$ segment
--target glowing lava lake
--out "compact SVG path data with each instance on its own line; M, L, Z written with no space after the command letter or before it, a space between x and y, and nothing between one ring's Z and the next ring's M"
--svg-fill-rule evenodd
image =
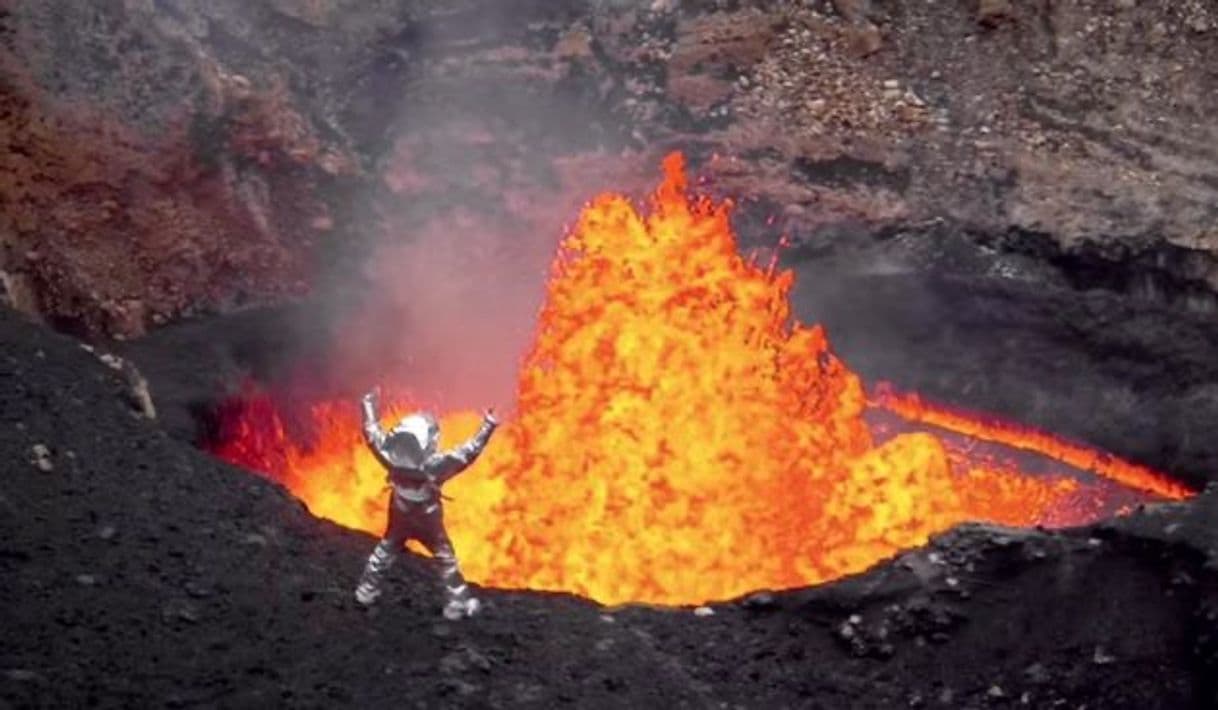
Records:
M603 194L590 201L558 248L532 344L519 369L516 408L477 464L446 487L448 524L467 577L486 586L572 592L609 604L633 601L680 605L727 599L756 590L805 586L856 573L963 521L985 521L1018 526L1084 524L1138 501L1187 498L1191 491L1154 471L1035 430L935 406L880 386L869 396L858 376L833 354L824 329L792 322L788 297L795 276L741 256L729 219L731 204L688 194L682 157L673 153L663 163L664 178L644 211L622 195ZM385 521L386 478L361 440L357 400L317 401L289 414L277 393L251 390L221 407L213 452L231 462L262 472L288 487L317 515L379 536ZM1061 463L1032 473L1012 460L960 445L983 440ZM474 431L478 414L458 411L441 417L448 446ZM403 382L385 412L387 425L417 405ZM902 426L875 426L876 412Z

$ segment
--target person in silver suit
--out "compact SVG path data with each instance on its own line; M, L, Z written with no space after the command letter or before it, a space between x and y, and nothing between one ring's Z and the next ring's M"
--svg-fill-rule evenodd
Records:
M384 576L399 556L406 542L413 539L423 543L439 566L447 597L442 615L451 620L472 616L480 607L479 601L469 593L444 524L441 485L471 466L486 446L498 424L492 409L487 410L477 433L465 443L449 451L438 451L440 430L436 418L428 412L417 412L404 418L387 433L379 426L377 393L371 392L362 398L363 431L366 442L387 471L392 488L386 531L370 556L355 592L356 601L370 607L381 595Z

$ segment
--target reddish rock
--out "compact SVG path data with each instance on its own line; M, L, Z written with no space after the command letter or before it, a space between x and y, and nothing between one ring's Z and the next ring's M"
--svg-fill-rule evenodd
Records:
M851 28L846 35L850 50L856 57L868 57L883 48L883 35L879 28L869 22L859 27Z
M1015 15L1015 10L1010 0L978 0L977 21L983 25L989 27L994 27L1006 21L1014 19Z
M271 300L297 293L312 269L310 249L297 237L307 215L321 212L321 199L313 190L318 176L353 175L358 168L343 146L320 140L312 123L302 115L281 77L259 82L225 70L208 54L175 54L152 21L117 7L92 9L48 3L7 18L13 29L0 49L0 68L8 79L0 96L0 129L9 136L9 149L0 151L0 229L4 247L0 267L9 274L15 307L87 335L136 336L153 324L239 297ZM87 61L63 66L60 84L49 81L48 67L62 64L68 42L95 42L78 51L120 57L115 74L89 69ZM82 37L80 28L45 21L58 13L79 13L78 20L108 17L112 34ZM175 72L185 87L169 83L148 94L137 71ZM120 48L129 37L139 37L151 55L129 55Z
M83 3L47 0L19 5L1 20L0 54L8 81L0 95L0 122L23 148L0 155L2 270L9 301L85 331L129 333L202 307L280 298L311 282L318 246L356 261L421 233L443 234L459 213L477 213L477 228L518 223L512 236L558 233L567 201L621 186L603 166L576 184L555 176L567 160L605 165L654 178L656 155L683 147L718 191L766 200L808 235L840 218L873 225L941 217L1005 235L1030 229L1067 247L1098 244L1106 254L1136 253L1152 244L1172 244L1218 264L1212 240L1215 183L1214 130L1198 117L1218 112L1214 79L1194 69L1217 61L1209 35L1180 30L1213 18L1195 7L1183 25L1157 6L1106 15L1080 4L834 2L835 18L820 4L753 5L728 12L717 3L682 3L677 13L634 3L577 4L468 0L420 5L409 17L384 3L271 0L260 3ZM972 26L1012 18L1018 9L1022 30L966 36ZM1159 26L1176 41L1146 42ZM1216 280L1203 263L1189 279Z

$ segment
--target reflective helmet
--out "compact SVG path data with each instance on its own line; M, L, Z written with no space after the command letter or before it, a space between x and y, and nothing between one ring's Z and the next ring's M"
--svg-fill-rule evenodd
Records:
M414 469L421 468L424 462L435 453L439 442L439 426L435 417L427 412L419 412L405 417L387 433L385 445L389 457L394 464L401 467Z

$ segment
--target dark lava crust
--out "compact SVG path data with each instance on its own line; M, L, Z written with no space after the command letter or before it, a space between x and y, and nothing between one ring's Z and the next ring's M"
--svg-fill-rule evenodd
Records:
M15 707L280 707L1047 707L1164 708L1213 707L1218 700L1218 579L1214 566L1218 493L1203 494L1196 502L1142 510L1127 519L1061 534L965 526L864 575L810 590L765 594L714 606L712 616L636 606L609 610L566 595L481 590L488 609L472 623L448 624L438 617L438 595L424 561L413 557L395 571L390 592L375 612L360 612L351 601L351 587L373 539L315 519L282 488L205 455L131 410L120 378L74 342L5 313L0 314L0 448L6 461L0 493L0 701Z
M1150 272L1130 272L1114 285L1122 270L1104 266L1108 281L1088 278L1088 270L1058 254L1026 253L1027 240L1005 245L1003 234L977 235L957 225L937 221L927 225L910 225L874 235L856 235L853 246L820 254L796 251L786 255L798 278L791 300L795 315L804 322L824 324L839 355L868 382L886 380L940 402L989 413L1065 436L1167 472L1198 489L1218 476L1218 447L1211 433L1218 429L1218 319L1211 310L1179 307L1193 293L1187 284L1155 279ZM1126 280L1155 285L1150 293L1123 286Z

